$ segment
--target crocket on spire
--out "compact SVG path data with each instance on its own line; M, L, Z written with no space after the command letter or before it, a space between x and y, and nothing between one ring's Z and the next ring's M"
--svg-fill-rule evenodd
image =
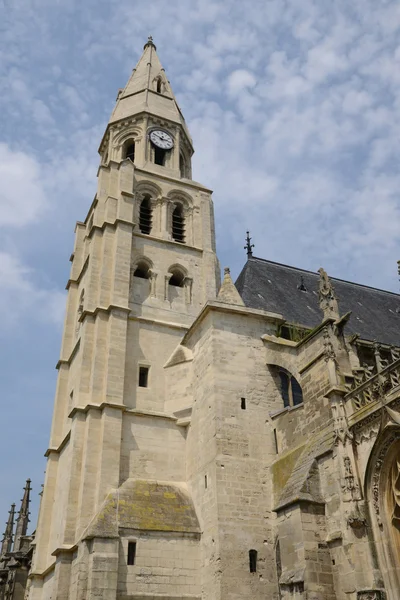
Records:
M18 552L21 548L21 538L26 535L29 521L29 512L30 494L31 488L30 486L31 480L27 479L25 488L23 498L21 502L21 506L16 523L16 528L14 545L13 550Z

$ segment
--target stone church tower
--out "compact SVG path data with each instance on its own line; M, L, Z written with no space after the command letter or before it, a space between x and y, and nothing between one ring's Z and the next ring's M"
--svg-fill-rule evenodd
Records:
M84 222L77 222L63 337L47 469L36 538L36 549L32 575L31 598L114 598L125 590L154 590L145 569L135 586L128 565L147 556L144 566L159 564L160 577L168 571L165 588L175 590L168 597L198 596L199 588L197 574L199 524L186 486L185 441L187 412L174 412L174 401L165 396L165 366L188 328L208 299L215 298L219 283L219 267L216 255L211 191L191 178L192 139L150 37L126 87L119 91L116 105L99 148L98 190ZM182 561L182 570L176 568L176 561Z
M316 273L254 257L251 239L247 244L248 259L235 285L227 268L220 288L210 190L191 179L192 141L151 38L126 87L121 92L101 143L98 190L85 221L77 224L71 272L48 461L36 537L28 599L32 600L399 600L400 589L400 295L328 277L322 268Z

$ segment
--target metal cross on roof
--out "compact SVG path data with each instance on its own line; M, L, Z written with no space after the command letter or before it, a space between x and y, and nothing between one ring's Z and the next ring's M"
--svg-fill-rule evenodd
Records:
M246 240L246 244L244 247L245 250L247 250L247 257L249 258L253 256L253 254L252 249L255 247L254 244L251 244L251 239L252 239L249 234L249 231L246 232L247 235Z

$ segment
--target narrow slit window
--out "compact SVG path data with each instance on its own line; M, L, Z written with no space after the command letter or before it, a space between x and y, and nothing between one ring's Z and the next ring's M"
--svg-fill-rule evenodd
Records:
M158 78L157 81L156 89L157 93L161 93L162 91L162 82L160 78Z
M152 225L152 210L150 197L146 196L142 201L140 207L139 226L141 233L148 235L151 233Z
M147 367L140 367L139 370L139 387L148 387L148 380L149 368Z
M183 207L177 204L173 212L172 219L172 236L175 241L182 243L184 243L185 239L185 224L184 220Z
M273 429L274 441L275 447L275 451L277 455L279 453L278 446L277 432L276 429Z
M134 162L135 154L135 143L133 142L129 142L126 147L125 154L125 158L129 158L132 162Z
M129 565L133 565L135 564L136 550L136 542L128 542L128 549L127 564Z
M166 155L166 150L156 147L154 149L154 160L155 164L163 166L165 165Z
M253 549L249 551L249 565L250 573L256 573L257 569L257 551Z
M241 409L244 410L246 409L246 400L245 398L241 398Z
M204 480L205 485L205 489L207 489L208 485L208 479L206 474Z

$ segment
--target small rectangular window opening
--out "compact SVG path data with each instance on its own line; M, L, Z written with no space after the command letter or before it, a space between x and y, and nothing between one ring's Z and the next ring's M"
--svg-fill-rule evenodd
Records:
M148 378L149 368L147 367L142 367L142 365L139 369L139 387L148 387Z
M128 542L128 549L127 564L130 565L134 565L135 563L136 549L136 542Z
M249 550L249 563L250 573L256 573L257 569L257 551L253 549L251 550Z
M208 485L208 481L207 476L206 474L204 479L205 485L205 489L207 489Z
M275 447L275 451L277 455L279 453L278 446L277 432L276 429L273 429L274 439Z
M155 147L154 150L154 160L155 164L163 166L165 165L166 155L166 150L159 148Z
M241 409L244 410L246 409L246 399L242 397L241 400Z

